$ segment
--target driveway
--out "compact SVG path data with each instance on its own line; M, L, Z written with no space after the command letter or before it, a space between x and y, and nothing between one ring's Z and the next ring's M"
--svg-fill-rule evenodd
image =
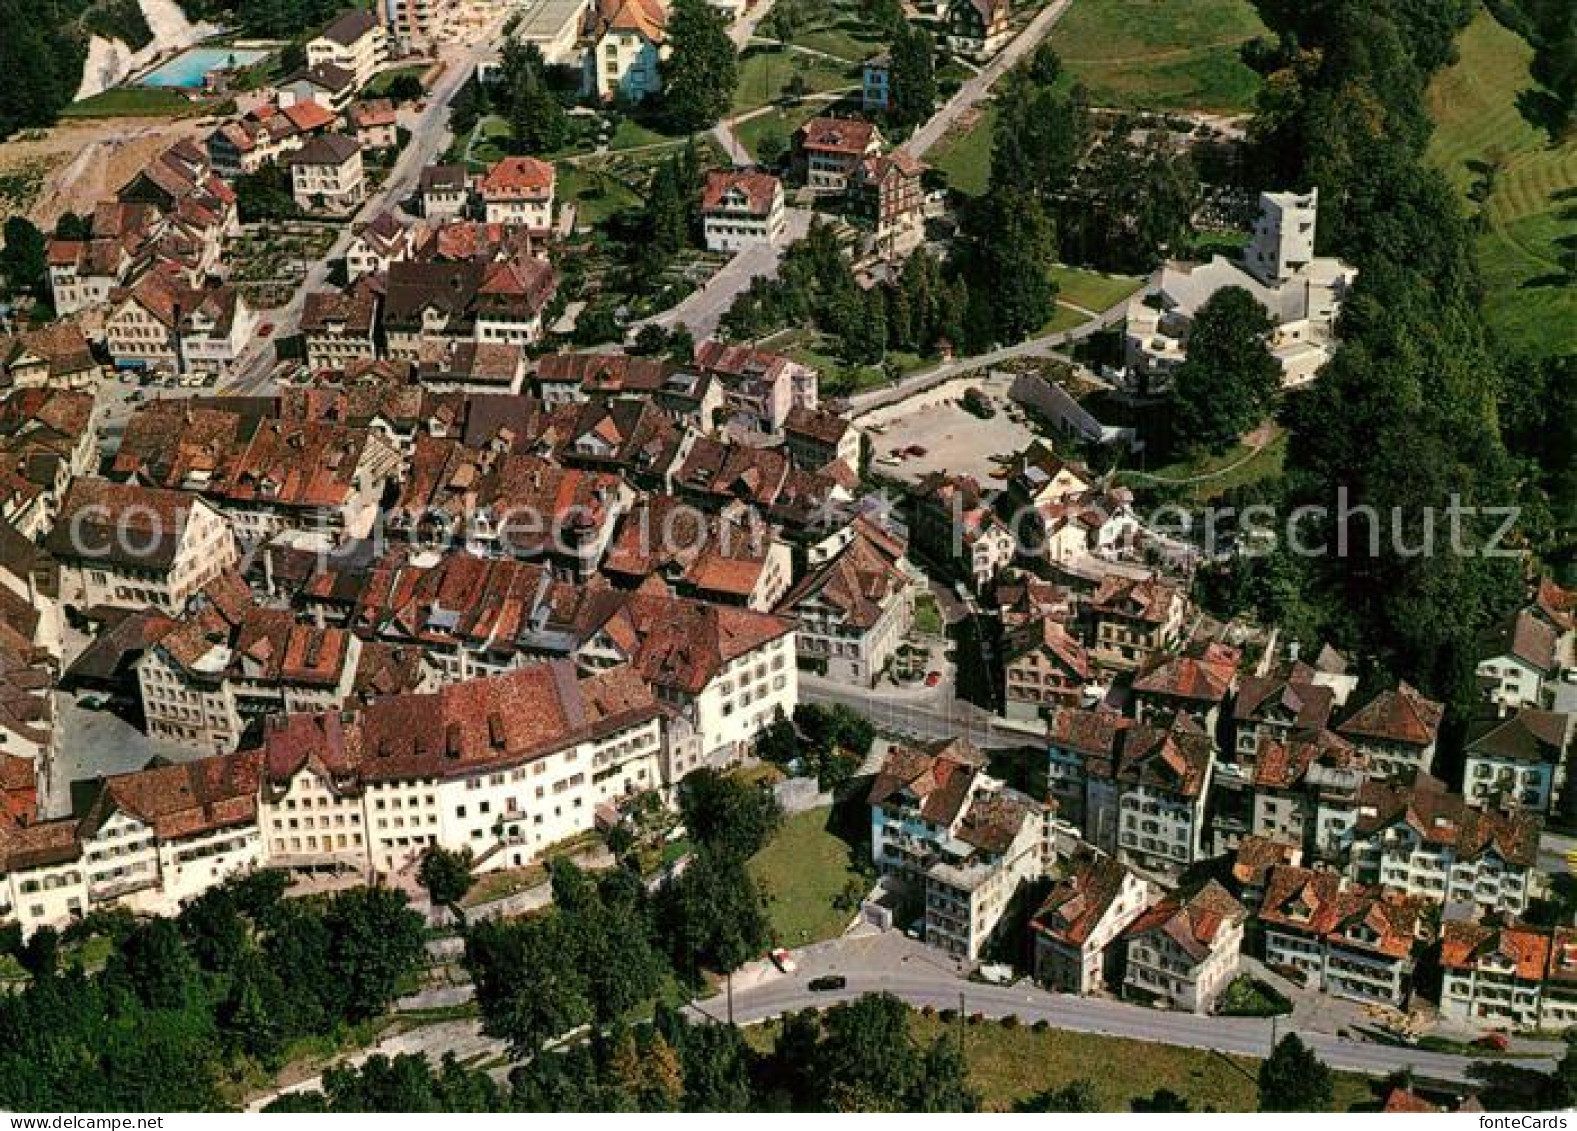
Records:
M903 147L914 157L920 158L940 140L964 114L986 98L997 80L1028 54L1046 37L1071 4L1073 0L1055 0L1044 9L974 77L966 81L948 102L917 130Z
M740 251L711 278L704 287L692 293L679 305L632 326L631 331L652 323L669 329L682 323L698 341L714 336L723 316L756 278L776 276L785 247L807 235L813 214L810 210L790 208L786 213L786 231L781 245L756 244Z
M1043 1020L1056 1028L1257 1057L1267 1056L1272 1044L1272 1023L1266 1019L1213 1017L1154 1010L1114 1000L1054 994L1025 982L1006 987L967 982L956 965L939 952L894 932L853 934L795 952L798 972L785 976L763 962L752 964L733 978L733 1017L738 1024L762 1021L790 1011L819 1008L874 992L888 992L917 1007L960 1010L996 1018L1014 1014L1026 1025ZM1465 1082L1472 1058L1366 1043L1300 1030L1299 1035L1331 1067L1379 1076L1407 1067L1428 1078ZM829 973L842 974L848 981L842 990L814 994L806 987L810 979ZM721 996L694 1003L692 1013L717 1020L727 1017L727 1000ZM1548 1070L1554 1063L1549 1059L1517 1058L1518 1066ZM1285 1022L1279 1023L1277 1034L1288 1032Z

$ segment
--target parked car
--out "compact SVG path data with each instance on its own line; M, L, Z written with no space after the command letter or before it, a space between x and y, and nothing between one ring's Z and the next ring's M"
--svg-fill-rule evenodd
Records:
M910 445L907 449L907 454L914 457L925 457L928 453L928 449L920 445Z
M785 974L793 974L797 969L797 964L786 949L781 947L775 947L769 953L769 957L775 966Z
M1473 1042L1474 1047L1500 1052L1505 1052L1509 1047L1509 1040L1505 1034L1497 1032L1491 1032L1482 1036Z
M808 983L808 989L814 992L826 992L840 990L847 986L847 978L841 975L824 975L811 979Z
M942 677L940 671L930 671L925 678L925 683L927 687L936 687L941 681Z
M264 323L257 329L257 337L266 338L274 331L275 327L273 323Z

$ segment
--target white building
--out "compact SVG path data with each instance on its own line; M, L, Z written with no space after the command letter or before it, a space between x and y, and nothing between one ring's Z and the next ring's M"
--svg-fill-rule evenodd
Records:
M1020 886L1045 877L1055 857L1050 810L984 773L984 757L960 739L929 753L896 746L890 748L870 790L872 859L880 872L902 891L924 899L925 941L960 958L973 961L996 934Z
M1565 758L1572 739L1573 721L1570 715L1529 708L1516 711L1507 718L1484 722L1473 728L1466 746L1462 789L1467 804L1477 807L1492 807L1547 816L1550 812L1558 790L1566 785Z
M315 137L285 159L292 173L292 193L297 204L304 212L343 217L357 210L366 197L367 190L361 147L354 138L340 134L326 134Z
M1492 631L1482 646L1485 658L1479 662L1476 672L1491 703L1503 711L1546 706L1546 685L1559 677L1562 667L1560 634L1531 608L1524 608Z
M237 561L237 549L230 525L218 510L194 494L91 479L73 481L46 546L63 568L62 600L82 608L103 605L138 610L151 606L170 614L181 612L189 598Z
M712 251L730 253L758 244L776 244L781 240L786 223L782 184L778 178L757 170L713 170L708 172L703 188L701 210L706 248Z
M1091 854L1068 861L1065 877L1058 881L1032 920L1035 978L1057 992L1086 995L1106 986L1116 964L1116 943L1130 924L1153 902L1156 893L1150 884L1121 863L1105 855Z
M1549 934L1517 926L1496 927L1464 922L1447 922L1442 926L1441 949L1442 978L1440 1004L1442 1017L1470 1025L1508 1025L1518 1028L1538 1029L1543 1011L1543 990L1550 962L1551 940Z
M313 68L330 63L351 73L357 89L363 88L387 61L388 49L386 31L372 11L354 9L344 13L328 25L319 36L308 41L306 48L308 66Z
M1211 879L1201 889L1186 897L1174 892L1147 910L1123 933L1127 945L1124 995L1165 1004L1168 1008L1197 1013L1209 1013L1219 995L1237 975L1247 910L1218 883Z
M552 164L530 157L510 157L500 161L487 171L478 183L478 194L482 202L487 223L522 224L535 231L546 231L552 227L553 221L556 171Z
M862 520L858 520L811 550L810 571L787 593L778 612L793 617L798 627L798 647L802 662L823 666L828 678L870 687L885 670L913 625L916 584L908 570L904 545Z
M1283 372L1283 385L1294 386L1312 380L1336 349L1335 329L1341 306L1356 278L1356 269L1336 259L1313 255L1319 196L1316 189L1307 194L1263 193L1253 237L1240 263L1217 255L1207 264L1168 264L1158 271L1147 288L1130 301L1127 312L1126 363L1134 377L1151 393L1166 388L1186 356L1188 334L1195 315L1216 293L1230 286L1244 289L1268 312L1276 326L1270 346Z

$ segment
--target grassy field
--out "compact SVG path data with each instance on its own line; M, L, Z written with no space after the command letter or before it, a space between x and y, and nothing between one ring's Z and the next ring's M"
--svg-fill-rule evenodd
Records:
M839 935L854 917L854 910L835 907L834 902L854 880L864 894L866 882L856 865L857 856L852 845L831 828L835 810L823 808L788 816L774 839L749 862L750 873L766 894L773 933L778 943L793 947Z
M985 1022L962 1027L964 1052L973 1085L982 1093L986 1108L1006 1112L1040 1092L1083 1080L1091 1081L1103 1112L1127 1111L1131 1100L1166 1087L1186 1098L1194 1111L1254 1112L1258 1104L1257 1061L1250 1058L1111 1037L1054 1030L1040 1032ZM1333 1110L1342 1111L1374 1102L1368 1079L1357 1075L1337 1073ZM940 1035L954 1036L959 1028L917 1015L913 1026L916 1038L928 1044Z
M1071 306L1058 302L1052 316L1033 336L1040 336L1064 332L1080 325L1089 320L1089 316Z
M1258 76L1239 59L1239 50L1243 43L1267 32L1248 0L1077 0L1054 29L1049 40L1070 70L1090 88L1095 105L1235 113L1250 110L1258 87Z
M1204 504L1232 489L1260 481L1274 479L1282 474L1286 453L1287 440L1284 434L1277 436L1257 452L1241 443L1222 454L1194 453L1163 466L1139 472L1127 471L1118 473L1118 482L1142 493L1154 493L1187 503Z
M806 121L824 109L823 104L811 102L784 108L777 108L738 124L734 129L735 135L743 146L755 157L757 144L775 126L785 141L791 143L795 131Z
M575 164L562 162L557 165L557 197L562 201L574 201L577 208L577 225L582 228L597 227L615 214L627 208L639 207L642 202L639 196L616 178Z
M192 100L177 91L165 88L124 87L112 89L71 104L61 110L60 115L63 119L150 116L164 116L179 117L205 113L216 104L210 101Z
M1100 312L1118 304L1138 290L1145 280L1138 276L1109 275L1093 271L1058 265L1052 271L1059 288L1059 300L1089 310Z
M1466 199L1491 166L1497 167L1493 191L1484 206L1487 226L1478 246L1487 289L1486 314L1492 327L1512 346L1545 355L1577 350L1577 281L1564 271L1561 256L1577 247L1577 138L1552 147L1545 133L1526 121L1517 108L1518 97L1536 86L1529 74L1532 48L1482 10L1459 40L1459 61L1438 75L1428 94L1436 129L1428 155Z
M393 68L375 75L368 83L362 95L363 98L385 97L393 84L403 77L409 76L420 80L429 68L426 64Z
M832 60L769 48L753 48L739 62L739 82L735 93L733 111L738 113L774 103L783 97L785 88L792 78L798 76L803 80L805 93L820 93L858 85L861 79L858 65L836 63Z
M989 185L992 138L996 116L995 108L989 105L965 128L949 132L937 142L927 155L927 162L941 172L950 187L964 194L974 196L983 194Z

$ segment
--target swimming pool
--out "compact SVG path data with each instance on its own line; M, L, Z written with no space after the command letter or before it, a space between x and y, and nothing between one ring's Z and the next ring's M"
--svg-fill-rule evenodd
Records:
M208 73L233 66L246 66L265 58L269 52L263 50L226 47L191 48L135 81L142 86L174 88L201 88Z

